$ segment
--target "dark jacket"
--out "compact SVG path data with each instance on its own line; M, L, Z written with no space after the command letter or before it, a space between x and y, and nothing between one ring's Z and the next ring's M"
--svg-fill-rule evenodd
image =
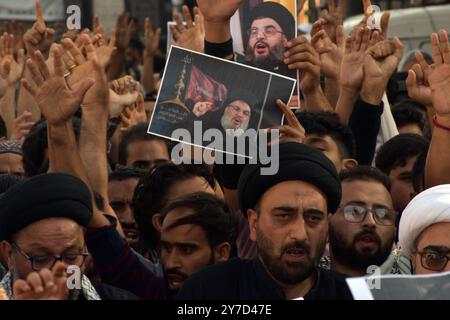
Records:
M249 260L243 260L238 257L227 262L211 266L206 268L187 279L176 298L178 300L285 300L286 298L282 289L278 287L269 275L268 275L259 259ZM326 270L318 269L318 276L316 284L304 297L305 300L351 300L352 296L345 280L345 276Z

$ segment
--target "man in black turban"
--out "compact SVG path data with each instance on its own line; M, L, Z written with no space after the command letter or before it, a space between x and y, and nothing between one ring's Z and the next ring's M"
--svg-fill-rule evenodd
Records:
M245 59L247 64L269 71L288 75L293 72L288 70L287 65L283 63L286 43L295 37L295 20L291 13L283 5L272 2L264 2L251 9L251 15L247 28L247 34L248 38L245 55Z
M248 165L241 174L238 189L240 208L248 218L251 239L257 242L258 258L251 260L235 259L223 264L209 268L191 277L185 284L178 295L180 299L249 300L308 299L350 299L351 295L343 277L332 272L318 269L317 265L324 251L328 232L328 215L335 212L340 202L341 186L335 167L322 153L308 146L296 143L284 143L279 146L279 172L270 176L261 175L262 164Z
M0 248L2 256L6 259L9 271L0 283L0 288L3 288L10 299L14 299L18 292L33 299L48 298L97 300L118 294L118 289L109 287L106 292L104 285L94 287L83 273L85 260L88 255L85 242L84 228L88 226L93 214L91 195L89 188L79 179L69 175L57 173L38 175L30 179L18 182L0 197ZM57 287L55 296L42 296L37 287L47 287L52 276L52 280ZM75 271L73 280L66 283L66 270L70 266L77 268L79 272ZM27 291L27 285L29 289L25 295L23 290ZM72 283L73 287L67 285Z

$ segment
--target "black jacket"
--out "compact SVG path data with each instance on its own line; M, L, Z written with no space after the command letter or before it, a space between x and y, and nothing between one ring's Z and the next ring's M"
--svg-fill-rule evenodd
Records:
M191 276L184 284L176 298L178 300L286 300L284 293L274 282L267 273L264 268L259 259L249 260L243 260L238 257L227 262L211 266ZM304 298L306 300L351 300L352 296L345 280L345 276L326 270L318 269L318 279L315 285Z

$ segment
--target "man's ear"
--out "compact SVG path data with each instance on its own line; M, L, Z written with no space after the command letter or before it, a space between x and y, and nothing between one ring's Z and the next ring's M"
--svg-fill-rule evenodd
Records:
M9 269L13 269L14 264L12 254L13 256L13 251L12 247L10 243L6 241L1 241L0 244L0 262L7 264L8 268Z
M286 36L287 35L283 35L282 43L285 48L287 44L289 42Z
M247 216L249 225L250 237L251 240L256 241L256 231L257 217L258 213L254 210L252 209L248 209L247 212Z
M223 242L215 247L214 250L213 255L214 253L214 260L216 263L219 262L224 262L228 260L229 260L231 252L231 247L230 243L226 242Z
M161 231L161 215L158 213L157 213L152 216L152 224L155 229L160 233Z
M354 168L354 167L358 166L358 164L357 160L350 158L348 159L344 159L343 162L343 168L348 169Z

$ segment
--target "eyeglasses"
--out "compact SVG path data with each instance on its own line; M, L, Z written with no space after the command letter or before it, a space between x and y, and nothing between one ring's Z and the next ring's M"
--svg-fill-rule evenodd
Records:
M430 251L427 251L423 252L418 252L418 253L421 257L421 263L423 268L433 271L441 272L445 269L450 259L446 254Z
M366 219L368 212L372 212L375 222L380 225L386 226L390 226L394 225L397 216L397 212L386 208L374 208L370 209L360 205L348 205L343 207L343 211L345 219L350 222L355 223L360 223Z
M246 117L250 117L251 112L247 110L244 110L243 112L239 106L233 105L228 105L228 107L231 107L234 111L238 113L242 111L244 116Z
M89 254L87 252L75 254L64 254L60 256L44 255L46 256L30 256L25 253L17 244L13 242L12 244L19 253L29 261L31 262L32 268L35 271L39 271L43 269L49 269L51 270L57 261L61 261L68 265L72 265L80 267L83 265L86 258Z
M274 36L278 33L284 34L284 32L278 30L273 26L265 26L262 31L265 37L272 37ZM253 28L252 28L247 31L247 35L252 38L256 37L259 35L260 29L255 27Z

